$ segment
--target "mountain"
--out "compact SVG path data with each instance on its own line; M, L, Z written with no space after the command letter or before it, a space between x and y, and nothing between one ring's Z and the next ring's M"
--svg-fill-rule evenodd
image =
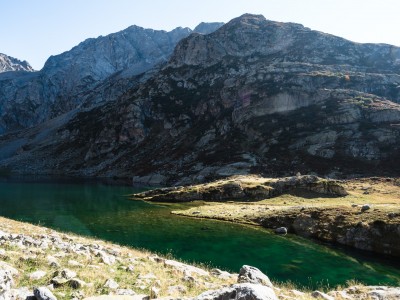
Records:
M109 77L115 78L116 73L121 73L118 78L129 78L149 70L158 64L166 62L179 41L194 32L190 29L180 27L168 32L161 30L146 29L136 26L131 26L125 30L105 36L89 39L68 51L56 56L51 56L46 62L42 70L31 74L10 73L0 74L0 104L2 108L0 112L0 134L8 131L26 128L36 125L79 107L84 104L91 91ZM195 31L199 33L207 33L219 27L222 23L204 23ZM112 93L117 96L132 85L129 84Z
M33 72L34 70L27 61L21 61L15 58L8 56L4 54L0 53L0 73L12 71L20 71Z
M75 114L65 115L37 127L3 136L0 140L0 165L15 172L88 176L131 177L133 181L155 184L183 184L236 174L256 173L275 175L316 172L323 175L338 176L377 174L400 174L400 48L383 44L360 44L306 28L298 24L274 22L257 15L244 15L231 21L208 35L192 34L180 41L166 64L145 74L135 77L137 83L113 101L109 101Z

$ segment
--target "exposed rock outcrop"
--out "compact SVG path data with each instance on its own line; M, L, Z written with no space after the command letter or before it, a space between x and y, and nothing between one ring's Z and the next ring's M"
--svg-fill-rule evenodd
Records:
M33 72L34 70L27 61L21 61L15 58L5 55L7 54L0 53L0 73L14 71L20 71Z
M118 98L134 85L125 80L135 81L134 76L149 70L156 65L167 61L179 41L193 32L208 33L220 27L223 23L204 23L194 31L188 28L179 27L169 32L161 30L146 29L138 26L131 26L119 32L86 40L70 50L63 53L49 58L41 71L32 74L20 73L9 73L0 75L0 104L2 108L0 112L0 134L9 131L33 126L92 102L93 98L97 98L96 103ZM4 71L24 70L33 71L28 63L0 55L0 72Z
M128 88L122 96L112 92L110 98L118 98L103 104L100 99L93 101L100 104L93 109L72 113L59 125L48 123L40 128L11 134L0 139L0 166L18 173L56 173L85 176L134 177L137 181L152 182L181 185L240 174L259 173L271 176L314 172L339 176L349 174L398 174L400 170L400 48L388 45L354 43L341 38L308 29L298 24L274 22L257 15L245 15L231 21L209 35L192 34L178 43L168 63ZM56 65L56 59L52 58L47 67ZM93 79L82 85L92 87Z
M254 176L237 176L223 180L218 181L205 184L181 187L163 188L155 189L132 195L134 198L148 201L163 202L183 202L199 200L208 201L224 201L231 200L248 201L264 199L275 197L285 193L304 191L309 191L321 194L337 196L345 196L347 193L343 186L336 180L326 179L308 175L280 178L265 178Z

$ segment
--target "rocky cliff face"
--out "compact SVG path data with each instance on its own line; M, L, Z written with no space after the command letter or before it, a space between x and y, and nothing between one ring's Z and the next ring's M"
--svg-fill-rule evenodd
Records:
M0 73L12 71L25 71L30 72L34 71L34 70L27 61L21 61L15 58L8 56L4 54L0 53Z
M0 112L0 134L12 130L30 127L36 125L74 109L86 103L87 98L95 97L99 98L99 92L96 97L90 92L94 89L99 90L98 86L104 84L109 85L111 80L132 77L149 70L156 65L167 61L179 41L193 32L191 29L179 27L169 32L160 30L146 29L136 26L132 26L124 30L110 35L87 40L70 50L59 55L50 57L42 70L34 75L13 73L0 76L0 104L3 108ZM220 27L221 23L204 23L195 30L200 33L207 33ZM128 84L112 91L115 99L132 86ZM121 80L113 85L121 85ZM106 83L101 82L107 79Z
M155 184L169 182L187 183L222 176L255 172L271 175L314 171L322 174L397 173L400 160L400 49L391 45L359 44L309 29L297 24L272 22L258 15L245 15L230 22L209 35L193 34L179 42L168 63L158 71L138 79L138 83L116 100L71 116L67 125L55 128L47 125L26 132L2 137L2 164L20 172L64 173L93 176L134 176L134 180ZM43 127L54 129L52 134L42 135Z

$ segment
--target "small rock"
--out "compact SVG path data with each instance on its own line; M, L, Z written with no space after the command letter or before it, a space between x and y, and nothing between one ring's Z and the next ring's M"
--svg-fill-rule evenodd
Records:
M186 287L182 285L176 285L174 286L169 286L167 290L168 295L181 295L186 293L187 291Z
M17 289L12 289L4 294L1 294L0 292L0 299L4 299L21 300L36 300L36 298L31 290L26 287L22 287ZM1 297L3 296L4 298Z
M75 291L75 292L71 294L71 297L74 299L83 299L84 295L85 294L81 291Z
M109 279L105 282L104 287L106 288L113 289L117 289L119 286L119 284L112 279Z
M251 266L245 265L244 264L240 270L238 278L238 283L247 283L260 284L273 288L273 286L268 276L263 273L257 268Z
M86 283L82 280L78 278L73 278L68 280L68 285L73 288L76 289L82 288L82 287L86 285Z
M59 287L65 285L70 280L65 278L64 278L60 276L57 276L52 279L51 279L50 283L54 285L54 287Z
M318 299L331 300L335 300L334 297L328 295L322 292L319 291L315 291L311 293L311 296Z
M5 270L0 270L0 294L11 289L14 284L14 282L12 276L10 272Z
M60 266L60 264L58 262L57 258L56 258L52 256L47 256L47 258L46 258L48 263L50 267L55 268L59 268Z
M152 286L154 287L151 287L150 292L150 297L151 299L155 299L159 297L160 291L160 289L156 287Z
M144 275L139 275L138 278L141 279L157 279L157 278L153 273L149 273Z
M150 297L146 295L141 294L139 295L134 295L130 296L122 295L105 295L89 297L84 299L85 300L150 300Z
M215 268L210 271L211 275L212 275L221 279L228 279L234 276L235 275L233 275L228 272L220 270L220 269Z
M302 292L297 290L290 290L290 293L294 296L300 298L305 296L305 293Z
M399 216L400 216L400 214L399 213L395 213L391 212L392 213L388 213L388 217L391 219L395 218Z
M361 212L364 212L371 209L371 206L368 204L364 204L361 208Z
M133 273L135 269L133 265L128 265L127 269L125 269L129 272L132 272Z
M71 270L67 269L63 269L61 272L61 276L66 279L70 279L76 277L77 275L77 273Z
M0 262L0 270L3 270L7 272L12 276L18 276L19 273L18 270L13 267L5 262L1 261Z
M129 289L117 289L115 292L116 295L123 295L132 296L137 294L133 291L134 290Z
M69 260L68 263L69 266L76 267L83 267L83 264L82 264L77 261L73 260Z
M280 228L276 228L275 231L276 234L281 234L286 235L288 231L286 227L278 227Z
M49 289L45 287L37 287L39 288L34 288L33 293L37 300L57 300L57 299Z
M209 274L208 272L202 269L192 266L182 263L172 260L165 260L164 263L165 266L173 268L183 273L187 273L189 274L194 273L201 276L208 276Z
M45 275L46 277L46 272L44 271L39 270L34 272L30 274L29 273L29 278L32 280L38 280L44 277Z

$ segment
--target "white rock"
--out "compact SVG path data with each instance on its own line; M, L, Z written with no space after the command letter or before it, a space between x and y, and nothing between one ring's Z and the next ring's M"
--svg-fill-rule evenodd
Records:
M79 261L73 260L69 260L68 263L69 266L76 267L83 267L83 264L78 262Z
M192 266L182 263L172 260L165 260L164 263L165 266L174 268L175 269L183 273L187 273L191 274L194 273L201 276L209 276L209 273L206 271L202 269Z
M38 280L44 277L45 275L46 277L46 272L41 270L37 270L39 271L31 272L33 273L29 274L29 278L32 280Z
M139 295L131 295L133 296L125 295L107 295L95 296L82 299L84 300L149 300L150 298L150 297L146 295L141 294Z
M281 234L286 235L288 231L286 227L278 227L280 228L276 228L275 231L276 234Z
M245 265L244 264L240 270L238 278L238 283L247 283L260 284L273 288L273 286L268 276L263 273L257 268L251 266Z
M37 300L57 300L57 299L49 289L45 287L38 287L40 288L35 288L33 292Z
M76 277L77 275L77 273L69 269L63 269L61 272L61 276L66 279L70 279Z
M151 299L155 299L159 297L160 291L160 289L156 287L152 286L154 287L151 287L150 292L150 297Z
M104 287L106 288L113 289L117 289L119 286L119 284L115 281L113 279L109 279L105 282Z
M133 290L129 289L117 289L115 292L116 295L127 295L129 296L136 295L136 294Z
M216 290L210 291L205 292L193 299L197 300L222 300L229 299L252 300L278 300L276 295L272 288L260 284L244 283L236 284L229 287Z
M5 270L0 270L0 294L6 291L8 291L13 287L14 283L12 276L10 272Z
M318 299L331 300L335 300L334 297L328 295L322 292L319 291L315 291L311 293L311 296Z

